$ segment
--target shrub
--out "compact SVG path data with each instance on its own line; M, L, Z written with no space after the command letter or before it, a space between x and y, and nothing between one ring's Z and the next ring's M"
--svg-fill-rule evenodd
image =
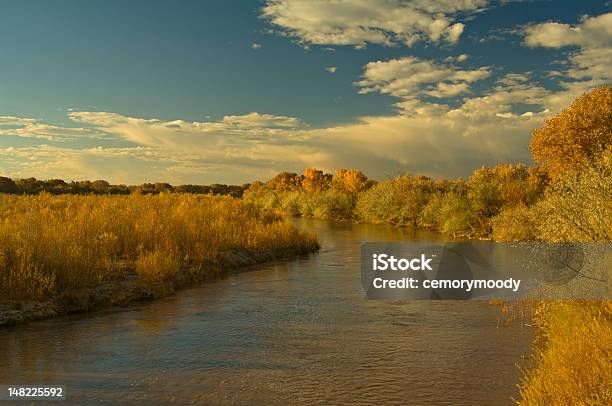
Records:
M352 218L353 206L353 199L347 194L333 189L329 189L318 195L315 200L313 213L314 217L326 219L346 220Z
M441 216L440 214L444 199L444 195L440 193L433 194L420 213L418 219L418 225L422 227L437 229L440 229Z
M181 263L175 251L171 249L161 247L149 252L142 252L137 256L135 267L138 276L144 283L151 283L159 281L170 280L175 276L180 269Z
M469 199L462 195L455 193L449 193L444 196L440 210L440 230L445 233L454 235L455 236L459 235L468 236L476 234L476 225L478 220L475 212L472 207Z
M492 230L492 236L494 240L510 242L531 241L536 240L538 235L538 230L537 226L538 218L532 209L522 204L517 206L504 209L496 216L491 220Z
M573 173L569 172L556 180L549 188L543 200L538 203L536 207L540 217L546 219L541 226L541 238L547 241L608 242L612 240L612 149L608 149L597 158L593 163L583 162L582 171Z
M420 211L427 201L434 188L434 183L428 177L413 177L404 175L393 179L380 182L359 195L356 207L356 212L359 219L369 222L399 225L416 226Z
M269 210L273 210L278 209L281 205L279 198L277 193L270 189L265 185L260 182L255 182L251 184L248 190L244 192L243 196L243 200L256 206L263 209Z

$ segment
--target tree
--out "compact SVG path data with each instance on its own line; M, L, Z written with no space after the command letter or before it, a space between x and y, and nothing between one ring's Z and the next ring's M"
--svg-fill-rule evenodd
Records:
M96 180L92 182L91 183L91 187L95 192L100 194L105 193L107 193L110 185L109 182L102 180Z
M544 199L535 206L538 217L543 220L539 227L541 239L554 242L562 241L585 242L610 242L612 238L612 147L592 162L584 162L582 172L569 173L552 184L547 191Z
M0 175L0 193L16 193L18 190L17 186L13 180L7 177L1 177Z
M354 196L361 191L366 189L369 185L367 177L360 171L355 169L340 169L333 178L332 183L333 188L341 192Z
M299 189L301 185L301 178L298 174L289 172L281 172L273 178L267 182L267 186L271 189L277 192L293 191Z
M26 179L20 179L15 182L17 186L22 193L31 194L35 194L40 192L43 183L35 178L28 178Z
M531 192L531 187L529 177L529 172L523 164L511 165L513 164L500 164L490 168L482 167L474 172L468 181L469 189L468 194L477 213L481 217L485 220L499 213L502 207L512 207L517 205L526 203L528 196ZM532 186L537 188L539 184ZM540 175L537 171L533 173Z
M534 159L542 164L548 171L553 179L558 178L569 171L579 170L584 161L589 161L612 144L612 86L606 86L597 88L577 98L568 109L564 110L552 119L546 121L544 127L534 130L529 147Z
M326 190L330 187L332 176L331 174L324 174L322 170L320 170L313 168L308 168L304 170L304 177L302 180L302 186L306 191L310 193L317 194L322 192Z

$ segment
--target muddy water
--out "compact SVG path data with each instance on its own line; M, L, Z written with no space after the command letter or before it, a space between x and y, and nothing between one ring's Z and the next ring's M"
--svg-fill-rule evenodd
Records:
M312 220L297 220L301 227L318 233L322 248L319 254L290 261L259 266L149 304L96 314L71 316L0 330L0 384L58 384L67 387L68 401L62 404L340 404L391 404L438 405L511 404L521 374L516 364L529 352L531 333L519 325L497 328L498 309L485 303L437 301L402 303L369 301L362 298L358 260L362 241L439 240L443 237L433 233L397 230L391 227L334 223Z

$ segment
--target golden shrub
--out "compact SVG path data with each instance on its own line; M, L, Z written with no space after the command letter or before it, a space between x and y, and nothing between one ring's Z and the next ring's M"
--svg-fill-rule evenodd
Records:
M278 218L264 213L251 204L229 197L176 194L118 196L77 196L73 195L53 196L46 194L34 196L0 195L0 301L42 299L56 292L95 286L106 281L123 278L127 269L138 269L143 278L150 280L153 275L169 276L177 266L189 266L199 269L208 264L214 264L222 251L247 250L254 251L291 249L316 246L314 238L301 232Z

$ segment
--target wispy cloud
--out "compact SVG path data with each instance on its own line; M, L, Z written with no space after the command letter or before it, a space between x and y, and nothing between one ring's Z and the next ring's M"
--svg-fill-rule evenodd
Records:
M85 128L66 127L42 123L38 120L30 118L23 118L8 116L0 117L0 136L14 136L28 138L34 138L43 139L51 141L62 141L73 140L83 138L99 138L103 135L98 132Z

